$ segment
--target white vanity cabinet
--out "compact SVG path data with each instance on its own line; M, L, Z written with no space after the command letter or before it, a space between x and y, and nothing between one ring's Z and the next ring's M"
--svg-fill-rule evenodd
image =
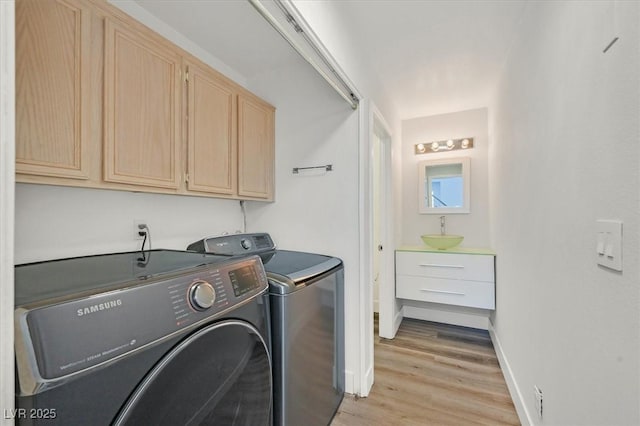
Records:
M466 250L462 249L442 251L431 251L415 249L396 250L396 297L403 299L492 310L495 309L495 255L487 250Z

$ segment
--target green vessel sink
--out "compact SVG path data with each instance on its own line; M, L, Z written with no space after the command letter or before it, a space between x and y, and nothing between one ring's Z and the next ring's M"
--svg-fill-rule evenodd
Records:
M421 238L425 244L435 249L444 250L458 246L462 242L465 237L458 235L451 235L429 234L427 235L422 235Z

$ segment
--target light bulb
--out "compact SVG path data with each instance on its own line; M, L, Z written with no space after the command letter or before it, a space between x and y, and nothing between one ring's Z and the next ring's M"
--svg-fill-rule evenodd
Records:
M453 149L454 145L454 141L450 139L448 141L447 139L446 145L449 150Z
M431 149L434 151L438 151L440 146L438 142L433 142L431 145Z
M465 149L469 147L469 139L464 139L463 141L462 139L461 146L464 150Z
M422 143L421 143L417 145L418 152L423 153L425 152L425 145Z

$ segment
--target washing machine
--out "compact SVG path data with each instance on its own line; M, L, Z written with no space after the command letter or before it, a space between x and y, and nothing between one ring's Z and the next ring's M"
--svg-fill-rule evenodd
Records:
M269 324L268 283L260 258L256 256L230 257L171 250L152 250L74 258L21 265L15 267L15 311L16 409L12 412L18 424L103 425L269 425L272 421L272 387Z
M274 424L278 426L325 426L330 423L342 400L344 393L344 266L340 258L313 253L278 249L268 233L251 233L205 238L188 246L188 250L229 255L259 255L263 261L270 286L271 320L274 390Z

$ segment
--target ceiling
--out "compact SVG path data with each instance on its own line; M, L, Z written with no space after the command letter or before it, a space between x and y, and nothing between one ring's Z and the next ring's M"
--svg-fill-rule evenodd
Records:
M524 10L526 0L474 0L470 1L396 0L344 0L331 2L331 6L341 19L342 33L349 35L351 46L357 61L366 69L370 79L393 105L399 118L404 119L487 106ZM138 4L249 79L267 70L279 68L296 59L293 50L245 0L137 0Z
M395 105L401 119L451 112L487 106L516 30L525 2L513 0L507 1L424 1L410 0L406 1L372 0L368 1L342 1L333 3L333 7L348 19L352 28L351 32L367 66L383 85L386 93Z
M297 59L296 54L290 46L253 7L247 0L135 0L139 5L173 28L248 79L252 78L267 70L271 70L286 66L286 64Z

